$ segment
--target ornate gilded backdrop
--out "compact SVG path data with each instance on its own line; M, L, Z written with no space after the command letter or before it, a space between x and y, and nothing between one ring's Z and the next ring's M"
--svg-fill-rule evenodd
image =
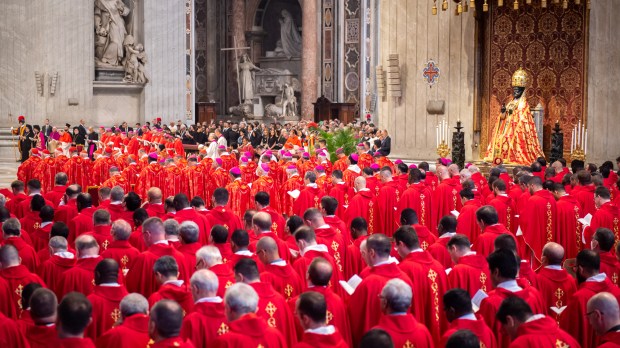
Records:
M581 119L585 119L586 115L587 31L588 23L586 6L570 3L568 9L564 10L561 5L555 5L550 2L547 9L539 7L540 1L533 0L534 6L521 6L519 10L514 10L508 3L501 8L492 3L481 24L482 51L481 116L482 121L480 154L484 154L494 125L499 115L502 104L509 101L512 93L511 76L519 67L523 67L529 74L529 85L526 91L529 105L533 108L540 103L544 110L544 151L549 152L550 129L558 119L564 134L565 149L570 148L570 139L572 127Z

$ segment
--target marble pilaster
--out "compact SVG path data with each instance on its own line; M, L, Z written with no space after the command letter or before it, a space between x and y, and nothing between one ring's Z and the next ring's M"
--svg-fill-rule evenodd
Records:
M317 4L315 0L305 0L301 2L302 6L302 46L303 50L302 59L301 77L302 81L301 106L301 115L303 119L313 118L313 107L312 103L318 98L317 90L318 86L319 72L317 62L317 56L319 48L317 40L317 32L319 32L317 25Z

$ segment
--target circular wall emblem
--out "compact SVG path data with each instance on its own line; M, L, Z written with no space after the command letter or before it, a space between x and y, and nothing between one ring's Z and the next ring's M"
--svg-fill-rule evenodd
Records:
M354 72L350 72L346 75L345 80L345 86L347 90L352 91L356 91L359 87L360 82L358 74Z

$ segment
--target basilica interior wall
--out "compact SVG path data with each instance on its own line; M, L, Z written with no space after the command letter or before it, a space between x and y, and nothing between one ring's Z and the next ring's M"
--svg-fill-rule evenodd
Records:
M387 59L390 54L398 54L400 65L402 98L393 98L388 91L387 96L377 101L379 126L388 130L392 140L392 156L413 159L436 159L436 126L444 117L453 128L459 118L464 128L465 135L466 158L470 160L472 152L472 133L474 108L475 20L471 10L459 16L454 15L455 5L451 2L450 9L435 16L431 15L431 2L418 0L380 2L379 39L379 62L387 72ZM429 88L422 76L422 68L430 58L436 61L440 69L441 75L437 84ZM429 115L425 109L428 100L445 100L445 115Z
M587 80L588 84L588 92L587 107L588 117L587 126L588 130L587 161L600 164L606 160L613 160L620 155L620 124L618 114L620 107L620 85L618 81L620 77L620 45L618 45L618 37L620 37L620 28L616 22L620 15L620 8L616 0L591 1L589 43L589 59Z
M185 74L186 70L185 1L161 1L151 0L139 1L140 34L136 36L144 45L148 60L146 67L150 81L144 88L131 89L121 88L92 88L95 77L94 54L94 2L79 0L43 1L3 0L0 4L0 126L16 125L17 115L25 115L30 124L41 124L45 118L50 118L53 124L76 124L80 118L86 118L91 125L110 125L115 122L127 121L131 123L162 117L164 121L184 119L187 102ZM50 81L57 72L58 77L54 92L51 93ZM41 84L37 83L35 72L40 72Z

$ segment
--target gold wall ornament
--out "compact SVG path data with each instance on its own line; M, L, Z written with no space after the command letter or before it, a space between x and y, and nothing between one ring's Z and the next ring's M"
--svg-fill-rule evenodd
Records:
M437 154L442 158L443 158L447 157L450 153L451 150L444 140L442 141L440 145L437 148Z
M512 86L515 87L527 87L528 77L528 76L527 72L520 67L513 75L512 78Z
M483 6L483 12L488 12L489 8L487 1L488 0L485 0Z
M462 13L463 11L463 5L460 3L458 3L457 6L457 15Z
M448 0L443 0L442 7L442 11L447 11L448 7Z
M563 0L563 4L562 5L563 9L568 9L568 0Z
M515 0L513 4L513 6L514 10L518 10L519 8L519 4L518 0Z
M582 4L581 3L581 0L575 0L575 4L578 5Z
M560 0L553 0L554 5L555 4L559 4L560 2Z
M469 8L469 6L466 1L467 0L465 0L463 4L463 12L468 12Z
M502 0L498 0L498 7L502 7L504 5L504 1Z
M530 5L532 2L532 0L526 0L526 4Z
M541 0L541 7L543 8L547 8L547 0Z
M475 8L475 0L470 0L470 2L469 6L473 8Z
M432 8L432 15L437 15L438 11L438 9L435 3Z

